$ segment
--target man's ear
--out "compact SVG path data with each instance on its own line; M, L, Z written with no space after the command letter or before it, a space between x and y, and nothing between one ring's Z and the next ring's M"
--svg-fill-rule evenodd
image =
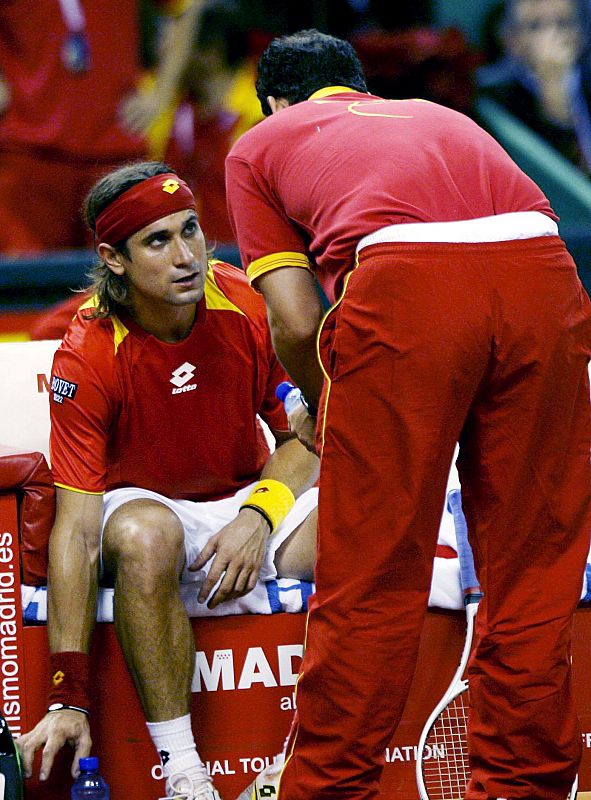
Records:
M110 245L106 243L100 242L97 248L97 252L101 260L117 275L124 275L125 269L122 254Z
M282 97L276 98L272 96L268 96L267 99L268 104L271 109L272 114L278 113L279 111L289 107L290 103L287 99Z

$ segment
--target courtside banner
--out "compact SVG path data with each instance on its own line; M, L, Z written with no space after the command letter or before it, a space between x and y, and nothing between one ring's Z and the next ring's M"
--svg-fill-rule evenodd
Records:
M24 722L26 718L26 696L24 662L24 630L22 614L20 560L18 532L18 517L16 496L12 494L0 494L0 712L5 718L14 737L24 732Z
M49 459L49 397L51 369L54 353L60 343L59 341L0 343L0 443L27 452L42 452Z
M235 797L280 750L292 719L293 679L299 659L297 652L304 636L305 614L279 614L192 620L196 648L201 664L194 677L192 716L199 750L223 797ZM137 796L145 800L155 800L162 796L161 769L146 731L144 719L111 623L99 623L92 655L94 676L92 724L94 751L100 757L113 797ZM385 768L382 784L383 800L417 800L415 765L420 732L428 716L448 684L458 663L465 634L464 612L428 612L416 672L400 728L384 753ZM579 797L591 796L591 669L591 609L581 607L576 614L574 650L575 685L582 725L583 761L580 772ZM27 718L25 728L33 726L45 710L47 641L46 626L31 626L24 630L26 673ZM71 751L64 747L50 780L42 786L35 778L27 781L27 800L63 800L64 787L70 785ZM435 759L441 755L435 751L428 756Z

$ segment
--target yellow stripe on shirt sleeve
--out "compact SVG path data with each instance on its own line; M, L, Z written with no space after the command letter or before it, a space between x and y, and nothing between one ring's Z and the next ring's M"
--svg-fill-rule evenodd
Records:
M277 252L257 259L248 266L246 273L251 283L262 275L268 272L279 268L288 267L297 267L312 270L309 260L305 254L294 252Z
M54 485L59 488L65 489L77 493L90 495L97 496L101 496L105 494L105 491L95 492L84 490L60 483L56 482L55 481Z

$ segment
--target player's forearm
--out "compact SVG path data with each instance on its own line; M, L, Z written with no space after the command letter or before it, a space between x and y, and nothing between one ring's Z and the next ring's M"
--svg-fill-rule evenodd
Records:
M51 652L72 651L88 652L96 617L96 606L98 587L100 529L102 506L102 498L81 495L73 502L79 512L73 514L72 503L58 501L58 512L50 540L48 580L48 633Z
M98 557L89 560L85 546L71 541L64 543L65 536L58 534L57 541L53 541L51 546L48 586L48 629L50 652L71 651L89 652L96 614L96 604L98 585Z
M295 438L280 444L269 458L261 474L261 479L272 479L280 481L289 487L296 498L314 485L317 480L319 471L319 459L315 454L311 453Z

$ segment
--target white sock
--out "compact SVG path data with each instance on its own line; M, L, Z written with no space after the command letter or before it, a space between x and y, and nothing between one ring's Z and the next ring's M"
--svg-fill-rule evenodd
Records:
M186 787L196 789L212 784L206 769L197 752L191 726L191 718L188 714L182 717L161 722L147 722L147 727L153 742L161 759L164 777L168 778L177 773L183 773L193 781L193 787Z

